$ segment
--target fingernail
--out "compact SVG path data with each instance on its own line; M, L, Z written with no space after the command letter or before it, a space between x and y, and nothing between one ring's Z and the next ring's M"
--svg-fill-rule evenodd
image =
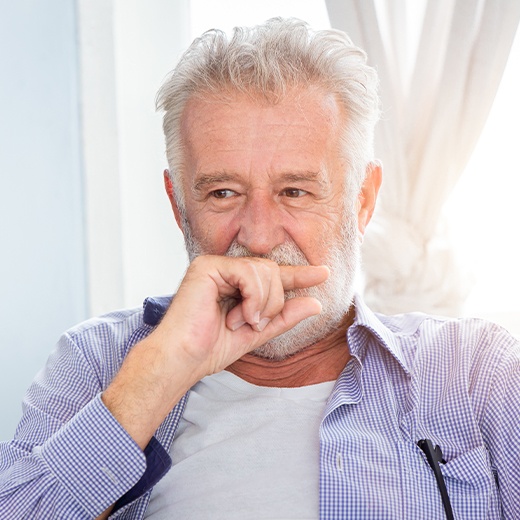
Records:
M262 332L269 323L271 320L268 318L263 318L257 325L256 327L259 332Z
M239 328L245 324L245 321L238 321L230 325L230 329L233 331L237 330Z
M260 313L261 312L257 311L254 316L253 319L253 324L258 324L260 321Z

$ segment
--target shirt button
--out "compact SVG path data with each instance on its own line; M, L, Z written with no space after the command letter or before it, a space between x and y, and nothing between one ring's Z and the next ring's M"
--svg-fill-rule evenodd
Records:
M336 467L338 471L342 472L343 470L343 458L342 454L338 452L336 455Z

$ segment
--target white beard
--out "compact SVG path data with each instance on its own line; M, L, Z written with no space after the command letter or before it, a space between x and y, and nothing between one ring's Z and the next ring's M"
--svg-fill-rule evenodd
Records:
M316 343L336 330L348 313L352 305L354 294L354 285L360 261L360 246L357 234L357 221L356 214L346 214L339 238L331 244L323 243L323 248L329 251L324 262L330 269L330 276L323 284L309 288L286 291L285 299L301 296L312 296L322 303L322 312L304 320L291 329L255 349L252 354L265 358L276 360L285 359ZM289 240L273 249L268 255L255 255L234 240L226 252L226 256L235 257L257 257L269 259L281 265L310 265L303 253L293 241ZM187 219L183 217L183 228L186 246L190 261L199 255L206 254L200 244L193 236Z

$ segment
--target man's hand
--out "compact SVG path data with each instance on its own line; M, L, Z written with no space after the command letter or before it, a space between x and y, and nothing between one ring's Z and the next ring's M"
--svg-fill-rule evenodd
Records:
M247 353L291 328L304 319L321 312L321 304L313 297L298 297L284 301L284 291L314 286L325 281L330 271L324 266L280 266L269 260L254 258L237 258L213 256L201 256L193 261L163 321L155 332L162 342L171 344L174 351L180 349L197 366L199 379L205 376L222 370Z
M254 258L237 258L218 256L200 256L192 262L170 307L155 331L133 348L114 380L103 394L103 401L116 418L143 449L166 416L190 387L203 377L222 370L247 353L293 327L302 320L321 312L321 304L313 297L298 297L284 301L284 291L314 286L325 281L330 273L326 266L280 266L269 260Z

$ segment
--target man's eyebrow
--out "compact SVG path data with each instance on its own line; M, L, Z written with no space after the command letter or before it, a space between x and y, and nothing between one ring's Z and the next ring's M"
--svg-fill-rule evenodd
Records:
M198 192L203 191L206 186L210 186L216 184L237 181L237 176L232 173L222 171L224 172L216 172L200 174L197 179L192 188L193 192ZM322 171L291 171L282 173L277 179L277 182L291 183L306 182L316 182L320 184L325 184L325 180Z
M201 174L197 179L193 187L193 191L201 191L205 186L223 182L228 182L236 180L236 176L227 172L214 172L216 173Z
M311 171L287 172L281 175L277 180L278 183L284 183L285 185L294 183L295 187L302 183L313 183L317 186L319 190L328 190L330 187L330 181L323 171L319 170L320 171Z
M312 181L322 183L324 180L322 171L298 171L296 172L288 172L284 173L280 176L280 180L287 182L299 182Z

